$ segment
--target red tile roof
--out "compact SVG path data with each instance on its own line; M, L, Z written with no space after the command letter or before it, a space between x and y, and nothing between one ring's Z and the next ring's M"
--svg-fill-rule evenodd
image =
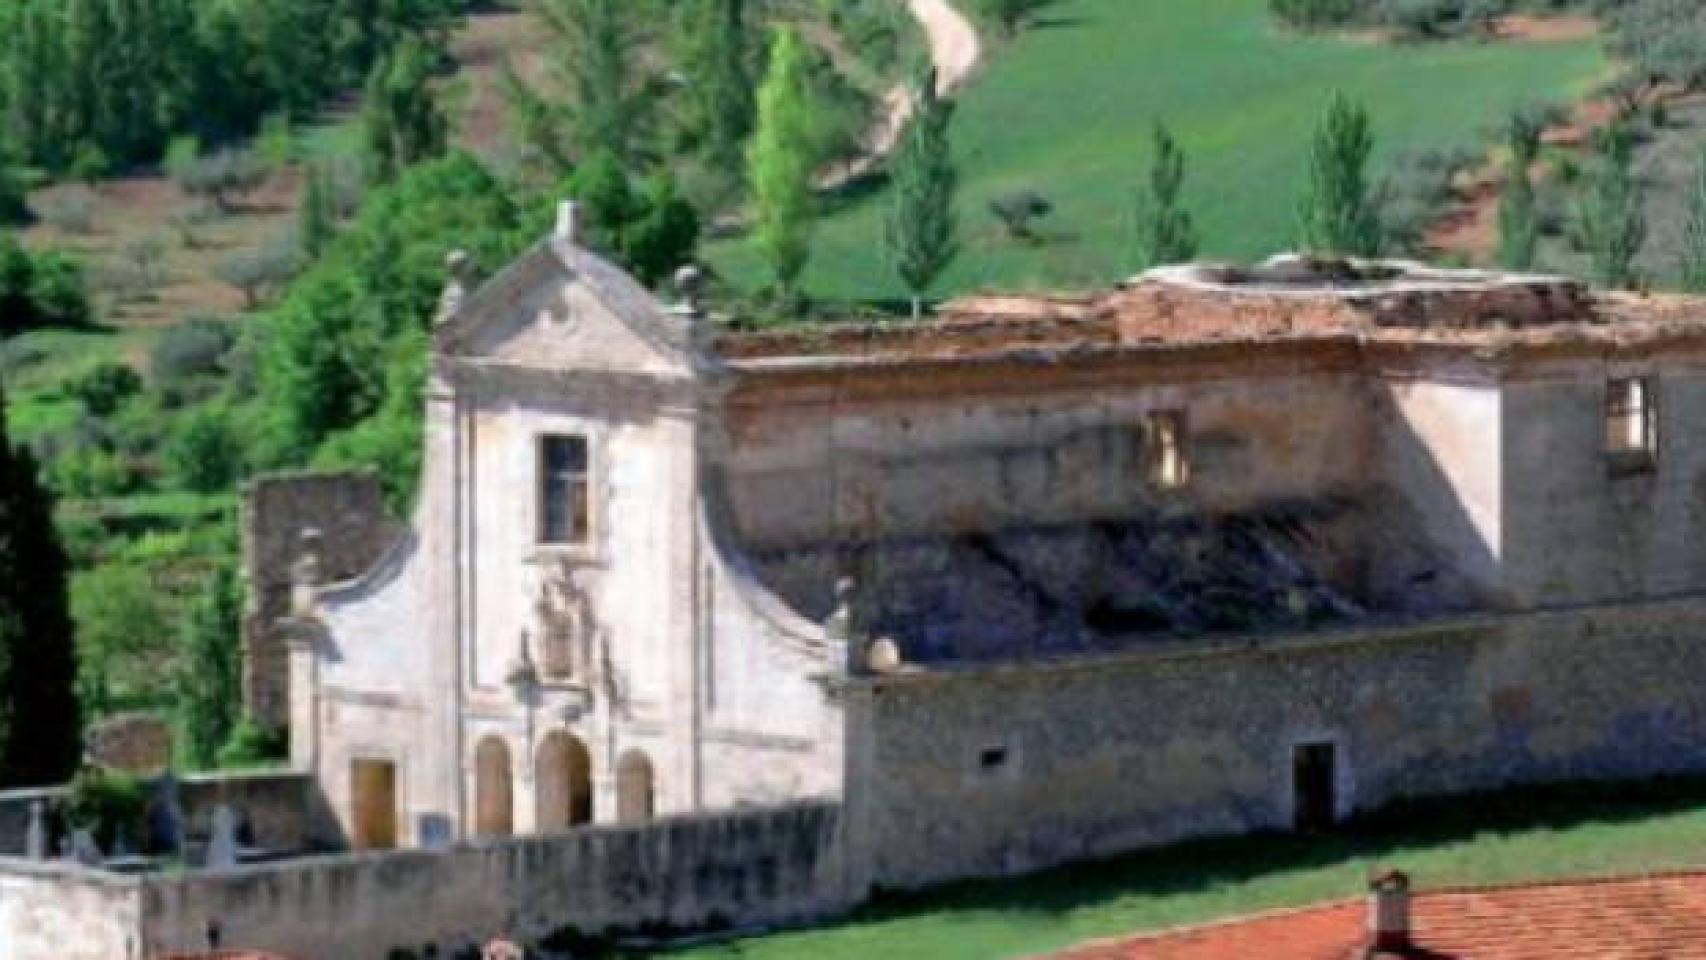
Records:
M1706 872L1645 877L1579 881L1485 889L1418 892L1413 901L1414 960L1706 960ZM1348 960L1366 956L1368 907L1359 899L1085 946L1059 955L1058 960Z

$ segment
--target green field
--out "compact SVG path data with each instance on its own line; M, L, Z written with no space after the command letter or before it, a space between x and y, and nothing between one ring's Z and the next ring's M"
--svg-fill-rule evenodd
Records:
M963 256L941 285L942 294L981 288L1061 288L1105 284L1128 274L1134 186L1147 169L1151 124L1165 118L1190 154L1190 198L1210 257L1250 259L1288 246L1309 134L1335 88L1363 100L1373 114L1383 159L1404 148L1463 146L1481 142L1488 126L1522 103L1571 99L1591 89L1611 69L1597 44L1495 44L1474 42L1390 45L1359 39L1307 38L1281 33L1268 20L1265 0L1062 0L1047 6L1039 26L989 51L986 68L965 93L956 120L955 142L962 175ZM821 225L807 283L813 294L830 299L888 298L901 292L881 258L879 195L849 202ZM990 197L1026 187L1043 192L1057 210L1043 225L1050 241L1033 247L1003 239L987 210ZM739 286L752 288L765 280L757 262L738 240L713 246L710 259Z
M1373 868L1396 867L1408 871L1422 887L1495 884L1561 877L1620 875L1706 865L1706 782L1666 784L1560 788L1438 801L1383 813L1377 820L1325 837L1274 836L1195 843L1015 880L971 883L910 898L884 900L844 924L667 954L668 960L997 960L1033 956L1087 941L1360 895Z

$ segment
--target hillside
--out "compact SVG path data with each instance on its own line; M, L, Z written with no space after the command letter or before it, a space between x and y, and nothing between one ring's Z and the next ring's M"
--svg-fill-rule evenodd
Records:
M977 288L1053 288L1105 284L1128 273L1131 197L1148 163L1151 124L1164 118L1189 153L1189 193L1209 256L1245 260L1288 245L1308 138L1331 92L1338 88L1366 103L1374 117L1383 163L1405 149L1476 145L1487 127L1523 103L1578 99L1611 71L1597 41L1389 44L1366 37L1303 37L1279 32L1268 16L1265 0L1063 0L1047 5L1037 26L989 50L986 66L961 97L954 137L962 175L961 217L965 251L939 287L942 294ZM807 286L816 296L840 300L897 296L899 285L884 266L880 248L881 191L845 200L820 226ZM1005 239L987 208L992 197L1027 188L1042 193L1056 209L1041 225L1042 243ZM738 287L762 285L760 267L744 245L733 239L711 247L711 260Z

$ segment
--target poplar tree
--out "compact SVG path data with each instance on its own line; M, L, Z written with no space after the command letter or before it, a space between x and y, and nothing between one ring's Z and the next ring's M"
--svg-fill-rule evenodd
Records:
M1684 228L1683 246L1680 256L1680 275L1683 288L1690 293L1706 293L1706 150L1702 150L1696 161L1688 197L1688 214Z
M297 217L297 237L302 263L311 265L335 237L336 222L335 202L328 172L321 164L312 164L307 169Z
M816 166L814 150L816 120L811 101L809 67L804 45L792 30L782 26L775 33L767 75L758 92L757 130L747 158L755 213L754 242L771 272L779 299L785 306L794 303L799 278L809 258L814 211L812 176Z
M610 150L625 166L632 162L650 126L655 84L644 69L633 0L533 0L531 8L552 38L547 65L548 93L532 86L507 64L502 77L505 91L524 138L561 172L571 171L577 161L600 150Z
M1499 235L1498 260L1502 266L1515 270L1526 270L1533 267L1539 238L1538 215L1531 170L1538 156L1542 128L1520 114L1513 118L1508 135L1511 157L1508 179L1498 210L1498 227Z
M1366 168L1375 143L1366 109L1340 94L1335 95L1314 137L1309 160L1308 183L1299 218L1300 239L1307 252L1359 256L1377 256L1381 246L1381 228L1378 211L1370 192Z
M184 637L185 662L177 677L179 721L188 763L192 768L207 769L216 765L220 748L229 740L241 714L241 663L239 637L242 600L238 580L230 565L223 565L210 580L206 591L189 612Z
M957 254L957 225L953 208L957 177L952 161L949 134L953 105L938 95L935 71L927 71L913 91L914 111L901 138L891 168L891 198L885 228L886 248L896 271L910 293L913 319L922 316L922 297Z
M1170 131L1158 122L1153 131L1154 158L1147 187L1139 196L1137 216L1140 267L1187 262L1196 256L1199 246L1193 218L1182 206L1182 192L1186 167L1185 156Z
M755 107L749 63L751 58L745 0L695 0L686 19L684 68L689 80L688 93L701 154L709 170L725 174L740 170L743 146L753 127Z
M51 498L39 479L36 461L25 448L11 444L6 433L4 396L0 393L0 733L10 733L0 741L0 784L15 786L55 784L70 778L81 755L81 735L75 687L76 663L67 589L67 561L53 526Z
M1577 211L1577 242L1589 254L1594 281L1608 289L1627 288L1636 281L1635 260L1646 237L1646 223L1642 209L1641 190L1633 171L1633 143L1627 128L1614 124L1598 135L1598 160Z

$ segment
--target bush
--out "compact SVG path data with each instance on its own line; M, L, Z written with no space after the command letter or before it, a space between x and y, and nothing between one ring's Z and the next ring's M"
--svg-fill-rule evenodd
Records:
M10 237L0 236L0 336L49 325L78 325L86 322L90 315L82 271L76 261L61 253L50 251L33 255Z
M203 493L223 492L232 489L241 475L243 461L241 439L229 410L218 406L208 406L190 412L173 429L164 446L163 463L168 477L177 488Z
M221 372L221 362L232 349L235 337L229 325L225 322L209 318L193 318L163 331L150 352L150 372L157 382L166 383L197 377L214 375Z
M50 482L55 491L64 497L90 499L122 496L136 492L140 485L140 477L129 460L114 451L93 445L77 445L61 452L53 458L50 470Z
M111 415L127 400L141 391L142 381L133 369L119 362L105 361L96 364L65 383L63 390L66 396L78 400L89 414L99 417Z
M1270 0L1269 6L1271 14L1288 25L1309 29L1342 26L1357 21L1362 13L1364 4L1358 0Z
M139 779L127 774L90 765L80 769L70 782L61 812L63 820L71 829L90 831L99 847L108 854L116 848L121 837L135 849L144 836L143 822L147 801L145 787Z
M289 751L288 736L286 731L262 727L253 718L245 716L234 728L230 738L218 752L218 764L224 770L243 770L276 766L288 759Z
M1475 163L1474 156L1464 151L1417 150L1399 154L1379 188L1378 195L1383 230L1388 248L1411 253L1420 252L1429 226L1435 222L1453 200L1453 181L1457 174Z
M42 217L44 221L63 233L80 236L89 234L93 222L91 201L88 192L79 188L77 192L67 192L42 203Z
M1036 236L1032 228L1035 221L1052 213L1053 206L1044 196L1033 190L1022 190L997 196L990 203L990 211L1000 222L1011 239L1036 240Z

